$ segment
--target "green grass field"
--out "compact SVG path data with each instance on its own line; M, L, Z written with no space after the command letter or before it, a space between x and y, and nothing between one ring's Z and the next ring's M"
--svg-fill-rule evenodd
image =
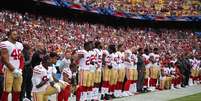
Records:
M199 93L197 94L191 95L179 98L171 100L169 101L201 101L201 93Z

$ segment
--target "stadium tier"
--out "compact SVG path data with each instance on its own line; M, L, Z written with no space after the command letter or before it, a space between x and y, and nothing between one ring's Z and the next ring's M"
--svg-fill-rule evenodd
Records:
M105 44L113 43L115 44L126 43L124 48L130 48L134 46L139 47L144 47L148 46L152 47L158 47L163 50L168 51L175 52L179 52L187 50L192 50L200 47L200 39L197 39L197 34L189 30L173 30L161 29L143 28L145 29L133 28L135 29L127 28L128 29L122 28L116 29L112 27L109 27L97 24L88 24L90 23L79 24L67 21L64 19L59 19L48 17L36 16L31 14L25 13L27 14L22 14L15 12L6 11L2 11L0 14L1 20L0 25L1 35L1 39L6 37L5 33L11 28L16 28L20 34L20 41L27 43L32 46L36 44L35 42L41 41L45 43L49 51L57 49L61 51L66 47L70 45L75 48L78 49L83 46L83 43L87 41L99 40Z
M195 90L189 91L187 90L200 87L201 81L201 35L199 23L200 19L201 7L200 0L52 0L54 1L46 0L31 0L31 2L18 2L17 8L8 3L10 7L2 6L0 13L0 101L16 101L93 101L120 100L124 100L133 101L136 96L143 93L149 93L165 90L170 90L181 89L179 90L193 93ZM132 96L129 100L124 97ZM183 95L183 91L182 93L174 96ZM148 95L144 94L144 96L153 97ZM162 97L159 93L157 96ZM8 95L12 92L12 96ZM165 92L167 95L169 92Z
M43 0L39 2L44 2L49 4L56 5L61 7L75 9L90 12L106 15L111 15L119 17L123 17L137 19L149 20L164 21L195 21L195 19L200 19L201 12L201 4L200 0L150 0L47 0Z

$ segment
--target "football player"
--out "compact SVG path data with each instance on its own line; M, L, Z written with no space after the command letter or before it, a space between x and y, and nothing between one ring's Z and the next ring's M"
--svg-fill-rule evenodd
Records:
M150 75L149 73L150 79L149 81L150 87L149 89L152 91L155 91L157 85L157 81L160 75L160 69L158 65L156 65L155 61L153 56L150 56L149 61L150 59L150 66L149 64L150 68L149 66Z
M199 54L199 82L201 85L201 56Z
M126 95L122 95L123 81L124 81L126 69L125 70L124 60L125 58L123 46L122 44L121 44L117 46L117 53L116 51L117 59L117 63L116 61L118 68L118 80L116 90L116 95L117 97L128 96L126 93Z
M96 95L94 95L96 100L100 100L99 89L101 81L102 66L102 59L103 55L102 46L100 42L98 40L96 43L95 41L95 46L94 50L96 58L95 60L96 60L97 67L95 73L95 78L94 76L95 80L94 78L95 83L94 94Z
M50 61L50 57L48 55L43 57L42 62L41 64L36 66L37 67L34 67L33 71L33 75L32 79L33 87L32 91L33 95L33 101L48 101L48 96L49 96L58 92L59 93L61 89L60 87L62 86L62 85L54 81L54 77L53 79L52 74L53 71L51 71L53 67L49 67L52 65Z
M97 90L98 89L94 88L95 80L96 79L95 76L95 72L97 68L98 64L96 60L96 52L92 49L94 49L94 45L93 41L89 41L90 43L90 52L89 50L90 58L90 70L89 74L88 85L87 84L88 88L88 97L86 97L90 100L94 100L97 99Z
M133 70L133 79L130 90L132 93L136 93L137 91L137 82L138 78L137 65L138 60L137 55L137 51L136 47L133 47L132 49L132 53L131 60L133 64L132 66Z
M149 76L150 70L149 72L150 64L149 57L150 59L149 50L148 49L144 49L144 54L142 56L144 57L145 69L146 69L145 72L144 87L144 89L148 89L149 87L149 78L150 80Z
M127 80L124 86L124 93L126 94L123 94L129 96L133 95L132 92L133 94L136 90L136 84L135 80L138 80L136 78L134 81L134 78L138 77L137 76L137 69L136 71L137 67L136 65L137 61L137 56L131 51L134 51L134 48L131 49L133 50L126 50L125 53L125 61L124 65L125 63L126 72L126 76ZM135 87L134 85L135 82Z
M8 101L8 94L12 92L12 100L15 101L19 101L20 98L19 98L21 90L21 86L23 78L22 77L22 72L24 65L24 59L22 54L23 46L20 42L17 42L18 36L18 34L16 30L15 29L11 29L8 33L8 40L0 43L1 56L2 62L4 65L4 88L3 93L1 99L1 101Z
M114 94L115 89L118 79L118 66L117 61L118 57L116 53L116 46L114 45L109 45L109 49L110 57L111 60L109 65L108 66L111 70L110 69L111 74L110 72L110 77L109 86L110 84L109 90L110 96L113 98L118 95L113 96L115 95ZM116 94L117 94L117 90L115 93Z
M189 59L189 61L190 61L192 66L191 71L191 77L189 81L189 85L192 85L196 83L198 76L199 72L197 71L199 70L198 67L198 61L195 56L195 54L192 59ZM192 81L192 82L191 83L191 81Z
M103 53L102 62L103 67L102 72L103 70L102 74L103 73L102 77L103 79L101 90L101 97L102 101L103 99L108 100L110 99L109 92L110 85L109 84L110 79L111 67L110 65L111 59L110 55L108 51L109 50L103 49ZM106 46L105 47L106 49Z
M75 59L73 60L78 61L79 61L79 75L78 79L79 85L77 89L77 92L76 97L77 101L80 101L89 100L87 96L88 94L89 89L91 85L91 82L92 76L90 72L91 58L91 54L89 52L91 48L90 46L90 42L85 42L84 45L84 49L82 50L78 50L74 57Z

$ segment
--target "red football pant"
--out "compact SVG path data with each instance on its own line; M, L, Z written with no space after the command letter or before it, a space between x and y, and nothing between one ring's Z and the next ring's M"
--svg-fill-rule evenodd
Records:
M62 90L58 95L58 99L57 97L58 101L68 101L68 99L70 95L70 87L71 86L67 85L64 90Z

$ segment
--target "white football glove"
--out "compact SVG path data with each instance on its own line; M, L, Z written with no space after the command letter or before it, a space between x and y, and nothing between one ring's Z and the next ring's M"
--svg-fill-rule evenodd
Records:
M55 87L58 93L61 91L61 88L59 84L57 83L56 83L52 86L54 86L54 89Z
M22 74L22 70L20 69L14 69L13 74L15 78L16 76L16 78L21 76Z

